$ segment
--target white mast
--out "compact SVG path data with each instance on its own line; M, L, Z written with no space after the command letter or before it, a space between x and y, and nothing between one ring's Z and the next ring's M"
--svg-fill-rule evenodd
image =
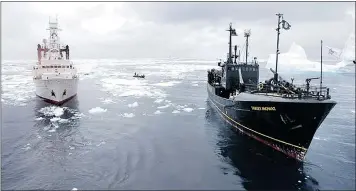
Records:
M53 22L52 23L49 17L49 28L46 30L49 30L49 48L48 46L49 51L49 55L50 59L57 59L61 56L59 55L60 51L60 39L58 35L59 33L58 31L62 30L58 28L58 19L56 16L56 20Z

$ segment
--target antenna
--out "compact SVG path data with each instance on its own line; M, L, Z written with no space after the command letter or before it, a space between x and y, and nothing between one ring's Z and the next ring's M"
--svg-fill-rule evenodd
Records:
M235 51L234 56L234 62L236 65L237 54L236 56L237 49L237 45L235 45L234 48L234 53Z
M239 50L239 54L238 59L239 57L239 61L240 63L241 52L240 48Z
M231 48L232 44L232 23L230 23L229 30L229 52L228 63L232 62L231 61L231 59L232 49L231 51L232 47Z
M248 55L248 38L249 38L251 34L251 30L249 29L247 30L245 30L244 33L244 37L246 37L246 63L247 65Z
M319 96L321 96L322 86L322 58L323 54L322 49L323 45L323 41L321 39L321 68L320 81L320 85Z

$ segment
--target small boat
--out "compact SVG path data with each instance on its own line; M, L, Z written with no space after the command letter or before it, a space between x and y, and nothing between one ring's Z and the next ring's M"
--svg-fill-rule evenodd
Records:
M135 73L133 77L140 78L145 78L145 75L140 75Z

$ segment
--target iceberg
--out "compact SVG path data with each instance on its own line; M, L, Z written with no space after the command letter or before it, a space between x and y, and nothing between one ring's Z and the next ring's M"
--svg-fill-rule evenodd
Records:
M312 61L308 60L307 56L303 47L293 42L288 52L282 53L279 55L278 66L278 71L291 71L295 70L304 71L320 71L320 62ZM333 65L323 63L323 71L330 72L336 72L345 67L349 65L354 65L352 60L355 60L355 35L351 34L348 39L343 50L339 52L341 52L337 63ZM276 54L270 54L265 67L268 69L275 69ZM327 47L329 50L329 54L331 48Z
M345 42L345 46L342 53L342 61L351 62L355 60L355 35L353 32L349 37L346 43Z
M335 48L327 46L326 46L329 51L329 54L335 57L339 63L337 64L341 66L352 65L354 60L355 60L355 36L353 32L348 38L343 49L342 50Z
M294 42L293 42L288 52L283 53L279 54L278 61L278 71L288 71L297 69L300 70L320 70L320 64L321 63L308 60L304 48ZM265 67L268 69L270 68L275 69L276 58L276 54L270 54Z

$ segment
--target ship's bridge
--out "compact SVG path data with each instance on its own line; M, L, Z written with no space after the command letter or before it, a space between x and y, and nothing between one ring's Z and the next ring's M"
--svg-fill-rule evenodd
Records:
M53 60L47 61L49 60L43 60L44 62L33 67L33 73L34 79L43 79L45 76L45 79L58 78L62 78L66 79L71 78L76 78L77 76L77 69L74 67L72 62L67 60Z

